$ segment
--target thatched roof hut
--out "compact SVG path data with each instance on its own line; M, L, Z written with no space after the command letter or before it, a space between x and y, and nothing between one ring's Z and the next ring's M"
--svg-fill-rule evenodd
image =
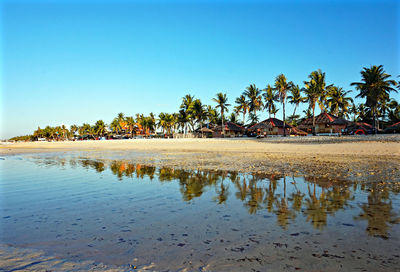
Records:
M348 125L352 123L352 122L349 121L343 118L338 118L332 122L331 121L331 125Z
M246 131L245 130L245 128L237 124L230 122L226 122L224 125L224 131L242 132ZM221 125L214 127L213 130L214 132L219 131L221 131Z
M209 128L205 127L202 128L198 131L205 133L211 133L214 131Z
M261 131L271 135L283 135L283 130L285 127L286 131L286 134L291 135L299 135L303 136L307 135L307 133L287 123L283 124L285 123L283 121L276 118L269 118L248 128L248 131L253 132L259 132Z

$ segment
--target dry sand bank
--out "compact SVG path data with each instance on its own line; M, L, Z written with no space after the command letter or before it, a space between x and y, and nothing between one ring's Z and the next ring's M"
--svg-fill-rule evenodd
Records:
M370 155L387 156L400 156L400 136L385 137L379 136L375 138L372 136L359 138L349 137L318 137L296 138L285 138L251 139L142 139L120 140L101 141L51 142L34 142L7 144L0 145L0 154L32 153L39 152L64 151L108 151L113 150L117 151L122 150L160 152L229 152L252 153L269 153L309 155L355 155L366 156Z

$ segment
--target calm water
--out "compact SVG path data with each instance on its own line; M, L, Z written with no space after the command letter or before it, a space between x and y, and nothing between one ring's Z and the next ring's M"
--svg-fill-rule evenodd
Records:
M20 248L26 248L43 251L50 255L69 260L89 260L126 269L135 264L139 269L150 265L152 270L225 271L273 270L302 271L393 271L400 270L400 206L399 185L388 180L372 182L363 185L343 180L332 181L316 177L306 179L301 176L286 176L282 174L264 174L254 175L220 171L189 171L181 169L158 168L116 160L110 161L88 159L83 157L62 155L27 155L1 158L0 203L0 244Z

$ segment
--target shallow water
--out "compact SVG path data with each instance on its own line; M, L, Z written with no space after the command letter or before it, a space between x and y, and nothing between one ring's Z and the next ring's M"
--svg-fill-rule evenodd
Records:
M0 242L4 248L40 250L59 259L80 262L87 260L127 270L133 265L140 269L159 270L216 271L270 270L303 271L364 271L394 271L400 267L400 195L400 185L390 181L375 181L359 184L344 180L329 180L317 177L307 178L282 174L246 174L222 171L191 171L182 169L158 168L117 160L96 160L70 155L26 155L6 157L0 161L1 172L0 191ZM2 262L10 270L18 268L16 264ZM29 263L26 268L35 270L35 262ZM0 255L6 260L7 253L3 251ZM49 269L57 270L57 266L50 265Z

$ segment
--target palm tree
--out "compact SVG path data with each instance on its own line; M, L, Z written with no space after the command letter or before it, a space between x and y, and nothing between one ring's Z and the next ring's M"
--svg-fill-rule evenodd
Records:
M216 108L220 108L222 120L221 123L222 123L221 127L221 131L223 138L224 136L224 122L223 124L224 118L224 112L227 111L228 113L228 109L227 107L231 105L227 103L228 98L227 98L226 94L224 94L220 92L216 94L216 98L211 99L218 104L217 105Z
M389 94L391 91L396 92L398 91L394 88L397 84L395 80L388 79L392 76L385 73L382 65L376 66L375 65L368 68L364 67L361 73L361 82L354 82L349 85L354 86L361 92L355 97L366 98L366 105L371 108L372 117L373 121L373 126L376 130L376 120L377 106L379 102L384 99L389 97Z
M236 112L232 112L230 116L229 117L229 121L233 123L238 123L237 114Z
M187 115L185 110L184 109L180 109L177 117L178 130L179 128L183 131L185 130L186 124L188 121Z
M257 115L257 111L261 109L263 105L262 103L262 99L261 92L256 86L255 84L252 84L248 87L247 87L244 93L249 99L248 103L249 107L249 111L252 111L254 115L252 119L256 119Z
M36 141L38 138L42 138L43 136L43 131L39 126L38 128L35 132L34 130L33 136L36 137Z
M286 134L285 115L285 105L287 94L288 91L292 88L293 84L292 82L288 82L286 78L282 73L275 78L275 88L278 92L278 95L283 107L283 120L284 126L283 135L285 138Z
M301 96L302 89L298 86L300 85L292 85L294 86L290 89L291 95L288 96L289 103L294 105L295 106L294 108L293 115L291 116L295 116L295 114L296 110L300 103L302 103L306 102L306 98Z
M192 104L194 100L194 96L188 94L183 97L182 98L182 102L180 108L181 109L183 109L186 117L185 130L185 134L187 134L187 123L191 117L189 112L191 111L189 109Z
M350 111L350 108L353 103L353 99L350 97L345 96L351 92L352 91L346 91L344 90L340 87L335 86L331 86L328 90L327 97L327 104L331 114L336 115L340 117L347 116Z
M200 99L195 99L191 105L190 106L189 110L194 119L200 126L201 129L203 125L203 121L204 121L206 117L206 113L205 106L201 103Z
M238 113L242 113L243 115L243 124L245 124L245 116L249 110L249 105L246 99L245 95L242 94L240 97L236 98L235 103L238 105L235 107L235 111Z
M211 124L215 124L215 125L219 123L220 119L220 117L216 109L209 105L208 105L206 110L207 112L208 122Z
M70 128L70 132L73 138L75 135L76 131L78 131L79 127L76 125L71 125Z
M355 102L353 102L349 110L349 111L353 116L353 121L354 123L357 119L358 111L357 106L353 103Z
M149 133L154 133L156 128L156 119L154 113L150 112L150 113L146 120L146 123L149 130Z
M162 112L158 115L158 121L157 126L161 128L162 128L163 135L165 133L166 127L166 120L165 122L166 113Z
M388 118L391 123L395 123L400 121L400 105L396 100L392 99L391 100L389 104L389 107Z
M324 108L323 98L326 97L326 88L327 88L325 80L325 74L320 70L316 70L318 71L314 71L307 77L309 77L309 81L304 81L305 87L304 92L306 95L306 99L312 112L313 123L312 130L313 135L316 135L315 130L315 106L318 101L319 104L322 111Z
M265 107L268 111L269 115L269 118L271 118L271 113L275 112L276 108L275 103L276 102L278 97L276 91L269 83L266 88L265 90L264 88L265 93L263 94L265 102Z
M131 137L132 138L133 138L133 134L134 128L136 124L135 119L131 116L127 117L126 116L126 120L127 126L129 130Z
M96 134L100 136L103 136L104 134L106 129L106 125L103 120L98 120L95 124L94 129Z
M118 114L116 118L121 125L122 126L121 122L122 123L125 122L125 117L124 112L123 114L122 112Z
M114 118L110 125L110 128L118 135L120 131L122 128L120 123L118 119L119 118Z

